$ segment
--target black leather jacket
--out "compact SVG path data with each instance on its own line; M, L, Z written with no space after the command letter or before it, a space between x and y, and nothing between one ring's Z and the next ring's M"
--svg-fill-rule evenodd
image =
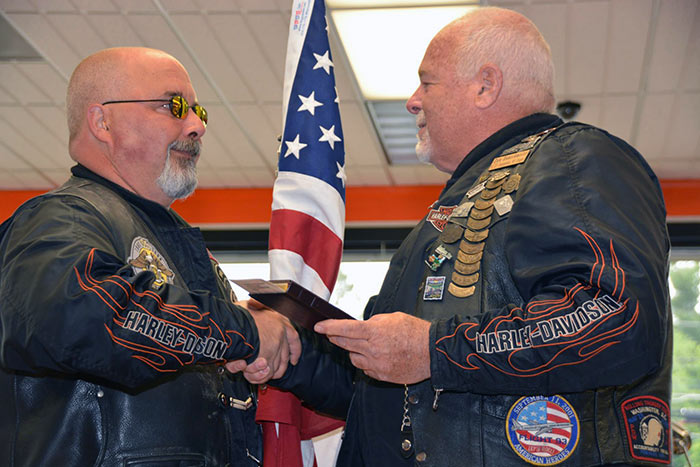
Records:
M254 421L255 409L248 384L212 363L241 358L254 359L258 348L257 329L248 312L232 304L233 292L220 269L206 249L199 229L190 228L176 213L124 190L78 165L72 178L60 188L24 203L0 228L0 403L0 458L5 466L67 466L182 465L195 466L256 465L251 456L261 459L260 433Z
M407 388L375 381L362 375L355 379L338 466L505 466L525 464L586 466L612 464L669 463L671 443L669 411L672 331L667 278L669 244L665 222L665 209L658 181L640 155L623 141L591 126L574 123L564 125L555 116L538 114L514 122L479 145L461 163L426 217L412 231L396 253L370 314L403 311L431 321L431 379ZM293 368L277 384L295 390L312 405L341 407L338 398L347 394L347 376L337 377L348 364L336 350L327 355L306 344L301 364ZM303 381L311 375L322 382L324 373L327 387L338 377L332 396L304 386ZM404 414L411 418L401 431Z

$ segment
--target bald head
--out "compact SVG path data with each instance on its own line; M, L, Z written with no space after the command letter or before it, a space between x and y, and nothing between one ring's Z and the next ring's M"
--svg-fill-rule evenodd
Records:
M521 113L527 115L536 112L552 112L555 103L553 90L554 70L549 46L537 28L528 18L514 11L496 7L486 7L477 9L454 21L440 31L434 40L450 49L449 60L453 61L459 73L467 79L472 78L484 64L490 63L496 65L503 73L503 96L521 109Z
M128 95L128 91L134 82L139 79L139 63L143 63L145 68L150 64L149 60L161 58L177 61L174 57L160 50L140 47L120 47L102 50L86 58L75 68L69 82L66 101L67 109L67 118L70 142L75 139L84 125L88 106L93 103L98 103Z

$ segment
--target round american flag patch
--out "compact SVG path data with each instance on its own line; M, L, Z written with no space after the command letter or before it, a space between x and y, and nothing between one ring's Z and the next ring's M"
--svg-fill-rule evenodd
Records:
M580 431L579 421L576 413L569 403L562 397L555 395L551 396L529 396L520 398L511 408L506 419L506 434L512 448L522 459L531 464L545 466L558 464L569 458L577 446Z

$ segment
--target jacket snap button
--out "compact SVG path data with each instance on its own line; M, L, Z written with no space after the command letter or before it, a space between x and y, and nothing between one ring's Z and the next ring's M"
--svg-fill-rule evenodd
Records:
M419 400L419 397L416 395L411 395L408 397L408 401L413 405L414 405L418 404Z
M229 406L229 398L223 393L219 393L218 396L218 398L222 406L227 407Z
M423 462L426 460L427 456L425 452L421 452L416 455L416 460L419 462Z
M104 397L104 391L100 389L99 389L96 394L97 397L100 398Z
M223 366L219 366L217 369L219 375L223 375L225 372L225 368Z
M401 444L401 446L402 450L407 451L408 451L411 449L412 445L411 441L407 439L404 439Z

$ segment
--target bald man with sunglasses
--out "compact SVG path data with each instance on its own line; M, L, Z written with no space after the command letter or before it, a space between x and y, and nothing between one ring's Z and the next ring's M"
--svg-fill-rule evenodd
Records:
M197 186L196 169L208 118L195 93L186 70L175 58L161 51L143 48L118 48L99 51L79 64L69 81L67 99L70 157L77 163L65 185L26 202L0 228L0 399L0 457L9 466L260 465L261 438L255 422L255 394L241 375L229 373L223 364L234 360L229 369L258 365L276 377L283 374L289 362L296 363L301 350L297 334L286 319L270 310L249 310L237 303L227 279L206 248L200 230L191 227L169 207L175 200L189 196Z

